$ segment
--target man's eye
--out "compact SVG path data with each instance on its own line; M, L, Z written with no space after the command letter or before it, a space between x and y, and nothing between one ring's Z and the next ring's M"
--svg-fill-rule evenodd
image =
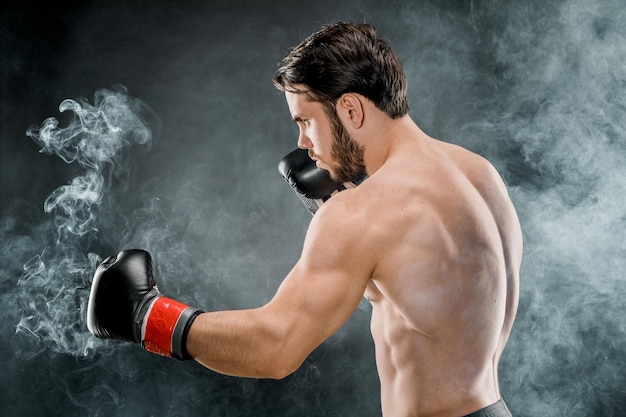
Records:
M307 119L297 118L293 120L301 127L307 127L310 125L310 121Z

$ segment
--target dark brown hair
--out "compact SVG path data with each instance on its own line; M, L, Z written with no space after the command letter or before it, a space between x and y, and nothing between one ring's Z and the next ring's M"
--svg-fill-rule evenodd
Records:
M306 93L315 101L321 102L326 108L334 111L337 100L345 93L358 93L372 101L376 107L383 111L392 118L398 118L408 113L407 82L401 61L393 51L387 41L378 36L374 27L368 24L355 24L341 22L331 25L324 25L321 30L313 34L287 53L277 69L273 78L274 85L281 91L301 92ZM294 88L294 84L304 84L308 90L300 91Z

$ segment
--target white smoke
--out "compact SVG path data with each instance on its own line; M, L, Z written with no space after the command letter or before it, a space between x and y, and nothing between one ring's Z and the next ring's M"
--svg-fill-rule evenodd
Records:
M152 130L146 117L153 115L144 103L129 96L123 86L117 86L113 89L102 89L95 92L93 105L84 99L77 100L69 99L63 101L59 108L61 112L71 111L74 115L68 126L60 127L57 119L52 117L45 120L39 128L33 127L26 133L41 146L41 151L59 157L69 164L76 162L85 172L53 191L44 203L44 211L54 216L52 222L44 225L37 235L43 250L27 262L16 286L21 316L16 326L17 332L35 338L41 349L81 356L87 355L98 341L86 331L85 314L91 278L100 257L90 251L98 230L98 210L103 201L110 198L107 193L111 180L125 171L118 166L122 150L132 145L149 146L152 140Z
M304 33L330 18L328 6L311 2L296 6L311 13L280 12L268 17L249 7L243 17L245 24L234 27L224 15L241 20L241 9L217 15L211 7L197 11L172 11L137 13L91 9L89 13L67 18L69 37L100 45L114 21L138 36L119 51L98 50L101 59L134 68L148 55L156 76L141 76L141 83L164 86L164 97L182 96L174 114L179 121L198 114L198 105L215 109L173 129L201 158L178 170L187 156L177 140L172 140L174 176L155 166L138 195L148 204L119 220L110 192L113 188L119 200L132 143L143 143L115 132L114 116L85 117L85 123L107 132L93 153L79 143L88 136L78 115L61 139L37 140L43 151L68 162L79 173L47 198L48 222L30 222L30 202L15 201L0 222L3 315L7 379L0 395L2 407L16 404L13 415L81 414L88 415L376 415L378 388L365 315L357 315L362 322L335 345L322 347L294 378L276 383L219 378L190 365L162 361L131 347L121 355L105 356L125 344L100 342L87 334L83 311L97 253L111 254L130 242L160 257L154 265L167 271L157 279L185 296L201 299L197 307L247 307L272 294L276 280L291 261L289 247L302 243L293 233L307 216L295 200L286 215L241 208L266 191L282 199L283 185L278 177L275 187L257 171L282 155L283 116L261 89L264 77L249 69L272 65L296 39L288 33L296 27ZM409 74L412 113L421 125L440 139L460 143L488 157L503 174L522 220L526 240L519 314L499 371L503 396L516 416L617 416L626 406L626 328L624 312L626 256L625 170L626 138L626 8L622 0L403 1L387 2L361 0L333 4L333 19L354 20L363 13L398 48ZM68 61L94 58L89 52L56 42L53 46L67 49ZM86 110L95 115L98 106L77 100L66 103L66 114ZM243 103L249 130L227 118L234 114L240 119ZM140 105L122 93L119 104ZM137 48L145 47L150 52L135 59ZM244 157L233 167L233 150ZM77 72L60 64L71 79ZM245 175L227 177L234 167ZM234 197L231 189L235 181L240 194ZM66 89L65 79L51 86ZM172 386L185 387L171 397ZM64 411L49 408L57 401ZM287 189L284 202L294 201ZM50 123L51 132L64 130ZM255 129L256 141L247 136Z
M621 1L588 2L581 0L559 2L511 3L505 19L487 19L501 24L490 45L495 65L502 69L500 87L494 96L492 127L500 136L491 145L518 150L521 157L515 172L506 173L511 182L511 193L521 216L525 237L525 255L522 273L520 312L504 359L502 377L509 405L525 415L578 416L598 415L611 416L625 399L623 387L626 349L625 307L626 227L626 76L626 9Z

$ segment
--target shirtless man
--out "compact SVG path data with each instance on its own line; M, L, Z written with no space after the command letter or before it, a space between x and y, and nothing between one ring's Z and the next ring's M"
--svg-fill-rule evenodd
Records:
M208 368L224 374L260 378L282 378L297 370L307 356L350 318L363 296L372 304L371 327L381 385L382 414L387 417L412 416L511 416L499 393L498 363L513 325L518 303L519 273L522 254L522 236L518 219L501 177L485 159L455 145L441 142L425 134L409 117L405 76L399 59L371 26L342 23L325 26L288 53L274 77L275 86L284 91L291 116L299 127L298 145L339 183L368 175L359 186L336 193L315 212L305 238L301 256L270 302L260 308L205 313L165 297L156 291L148 254L142 251L125 251L102 262L94 277L88 315L89 329L98 336L139 342L149 351L183 359L192 358Z

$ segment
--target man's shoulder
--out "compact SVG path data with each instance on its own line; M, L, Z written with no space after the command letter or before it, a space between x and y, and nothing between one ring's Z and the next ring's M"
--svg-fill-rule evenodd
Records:
M320 207L314 216L313 220L328 222L340 221L349 217L352 218L358 218L358 216L361 212L364 204L360 202L361 196L361 190L353 189L347 189L335 194Z
M349 189L332 196L315 214L308 228L304 246L305 259L313 259L326 265L335 263L352 270L367 271L368 277L373 269L377 258L378 240L373 232L374 222L366 216L367 210L359 202L359 193L354 189Z
M382 176L377 175L366 180L356 188L342 191L334 195L318 210L313 219L312 226L331 234L338 239L343 238L350 240L357 240L362 243L369 242L369 246L374 245L380 240L381 229L391 230L395 228L392 223L404 202L400 193L394 193L392 188L400 185L389 185L393 181L386 182ZM383 235L389 234L386 231Z
M344 190L334 195L320 207L312 219L309 230L318 233L322 233L327 237L332 236L332 239L362 240L366 237L369 231L376 222L375 208L376 202L370 195L370 192L364 183L357 188Z
M487 158L480 154L464 147L456 144L447 143L450 155L456 160L459 165L476 170L490 173L495 169L491 163Z

